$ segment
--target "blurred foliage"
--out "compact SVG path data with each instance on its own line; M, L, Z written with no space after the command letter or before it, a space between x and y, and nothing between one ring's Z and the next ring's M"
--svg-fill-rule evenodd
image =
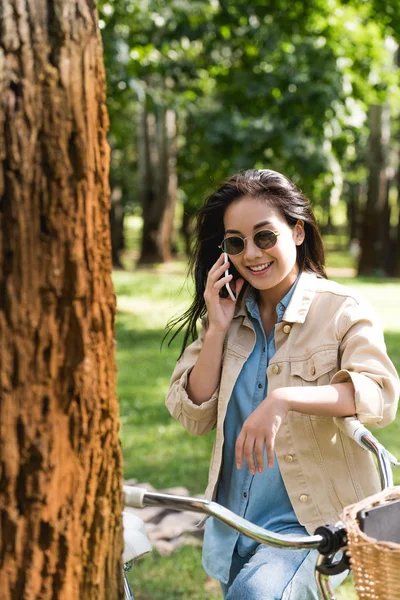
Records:
M121 186L126 209L131 212L137 203L135 170L136 160L136 115L138 102L147 102L150 107L164 104L176 110L178 118L178 169L180 192L187 212L192 213L210 187L233 171L250 167L271 167L285 173L316 201L325 205L336 202L344 180L354 182L366 179L365 157L367 137L366 118L369 103L391 102L394 114L400 103L398 80L393 55L396 45L390 35L398 37L398 9L394 1L366 0L316 0L311 3L293 0L260 0L256 2L209 0L103 0L98 3L108 82L108 104L111 120L110 142L112 147L111 184Z

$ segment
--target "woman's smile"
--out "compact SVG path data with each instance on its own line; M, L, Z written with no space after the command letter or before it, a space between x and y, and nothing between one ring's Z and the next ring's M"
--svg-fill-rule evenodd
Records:
M246 268L250 271L252 275L259 276L263 275L270 271L270 267L272 266L273 262L274 261L270 261L254 266L247 266Z

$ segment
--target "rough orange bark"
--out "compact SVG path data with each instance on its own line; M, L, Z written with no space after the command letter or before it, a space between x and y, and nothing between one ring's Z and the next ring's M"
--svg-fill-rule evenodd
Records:
M105 104L105 79L96 12L92 0L1 0L0 9L0 595L2 599L112 600L122 596L121 567L122 534L121 527L122 478L116 386L114 328L115 300L111 279L111 254L109 230L108 147L106 139L108 120Z

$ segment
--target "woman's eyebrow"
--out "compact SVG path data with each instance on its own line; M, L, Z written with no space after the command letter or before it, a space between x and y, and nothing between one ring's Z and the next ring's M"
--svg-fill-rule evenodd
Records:
M254 225L253 230L255 230L263 226L267 225L271 225L271 222L267 221L264 221ZM232 229L227 229L226 231L225 229L225 234L228 233L237 233L242 235L240 231Z
M265 225L271 225L271 222L267 220L268 221L264 221L257 224L253 227L254 230L259 228Z

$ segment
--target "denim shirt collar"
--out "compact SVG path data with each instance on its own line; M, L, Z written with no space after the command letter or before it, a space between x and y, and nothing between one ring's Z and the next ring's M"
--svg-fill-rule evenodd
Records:
M301 271L294 285L292 297L289 300L284 316L283 320L292 323L304 323L316 291L320 276L312 272ZM246 302L248 296L253 292L253 288L247 285L243 291L243 295L241 300L237 305L235 311L234 318L241 317L246 317L248 313ZM285 297L281 302L287 298ZM288 293L292 291L290 289Z
M251 287L250 288L245 300L245 305L250 316L257 319L260 319L260 316L258 304L258 291ZM291 299L300 276L300 272L295 281L289 290L276 306L277 322L281 322L284 314L288 306Z

